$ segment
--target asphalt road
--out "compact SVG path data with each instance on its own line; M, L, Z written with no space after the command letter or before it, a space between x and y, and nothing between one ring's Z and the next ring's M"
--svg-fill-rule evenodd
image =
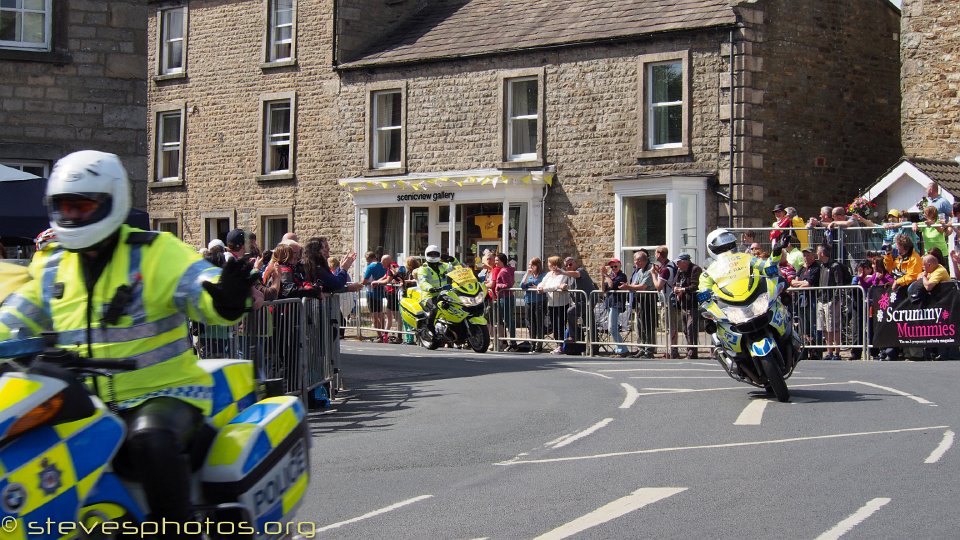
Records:
M313 482L297 518L315 524L302 529L323 538L351 539L598 538L957 538L960 456L953 443L960 413L960 362L804 362L789 381L793 402L782 404L732 380L712 361L610 360L547 355L478 354L448 349L432 352L410 346L344 343L343 369L352 397L328 410L311 414Z

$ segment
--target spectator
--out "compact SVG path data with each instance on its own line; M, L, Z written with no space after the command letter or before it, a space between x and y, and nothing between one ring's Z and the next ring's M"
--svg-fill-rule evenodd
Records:
M940 195L939 185L935 182L930 182L927 186L927 190L926 190L928 205L936 208L938 216L936 217L941 221L949 221L954 217L952 205L945 198Z
M634 357L639 358L653 358L655 347L651 346L656 343L656 327L658 316L656 306L656 296L650 292L642 292L656 290L653 280L655 269L650 262L647 251L640 250L634 253L634 269L629 283L622 286L621 289L633 291L630 297L630 302L636 314L637 340L641 345Z
M932 205L928 205L923 209L924 220L922 224L916 223L913 224L913 231L920 234L923 240L924 251L929 253L935 248L939 248L941 254L948 252L946 240L946 236L950 234L952 230L951 225L946 225L938 221L938 211L936 207ZM946 260L941 260L939 264L945 264Z
M692 262L691 255L682 252L677 258L676 264L678 269L674 290L677 300L682 325L688 346L686 354L687 359L696 359L698 355L699 320L699 307L696 301L696 296L702 268Z
M759 257L762 251L762 246L758 243L755 242L750 245L748 249L748 253L755 257Z
M666 321L668 333L668 341L667 358L678 358L677 341L678 329L681 323L677 300L674 290L678 269L676 264L668 258L668 246L661 245L656 248L655 255L657 263L657 271L653 276L653 282L655 287L660 293L661 300L666 310Z
M823 331L827 347L824 359L829 360L841 360L839 355L842 300L842 292L836 289L820 291L817 307L817 318L818 328ZM817 246L817 255L822 267L820 274L819 286L833 288L851 283L852 279L847 267L834 260L830 256L830 249L826 246Z
M918 280L928 292L933 290L940 282L948 281L950 277L945 268L934 255L927 255L923 256L922 261L923 272L918 276Z
M876 260L872 266L873 268L873 273L865 277L864 280L868 289L871 287L886 287L894 282L894 277L886 268L882 261L883 260Z
M225 251L225 245L220 239L214 239L209 242L207 248L208 252L204 258L213 265L222 268L226 262Z
M744 252L753 254L752 253L753 246L755 245L759 247L756 237L756 233L752 230L748 230L743 232L741 245Z
M254 258L260 257L262 253L257 241L257 234L250 232L252 233L247 234L247 252Z
M787 214L784 205L780 204L776 204L773 209L774 220L770 234L770 238L771 244L774 244L780 237L784 233L783 229L789 229L792 225L792 219Z
M858 285L863 289L866 294L873 280L872 276L874 272L873 265L870 260L865 260L860 262L857 268L857 274L853 277L852 284Z
M393 329L395 320L398 333L401 329L401 322L399 314L399 297L405 277L406 270L395 262L390 255L384 253L379 262L385 270L385 274L374 283L377 287L381 287L386 301L385 319L384 330ZM388 341L394 343L400 343L399 336L391 336L386 332Z
M604 302L608 318L607 329L615 346L614 355L621 358L628 356L628 349L622 344L623 340L620 333L620 314L624 311L626 296L617 293L627 281L626 275L621 270L621 260L613 258L606 265L602 266L600 270L603 282L602 289L606 294Z
M890 209L887 214L884 221L881 226L884 230L884 235L882 243L882 247L893 247L895 237L901 228L900 219L901 212L897 209Z
M814 246L823 243L828 243L832 245L832 232L828 229L829 225L833 220L833 208L830 206L822 206L818 217L811 217L807 223L807 229L817 229L809 231L809 239L811 248L815 251Z
M503 253L497 253L494 263L496 270L493 291L493 297L495 304L494 312L496 317L497 336L511 338L510 341L501 342L500 350L512 351L516 349L515 340L516 335L515 312L515 299L513 293L509 289L513 287L515 278L513 269L509 264L507 255Z
M819 341L816 331L817 324L816 295L813 291L797 291L794 303L795 307L795 315L800 319L800 333L807 345L818 345ZM821 265L817 259L813 248L807 248L802 250L805 262L804 266L792 283L792 287L801 289L819 286L820 280ZM821 354L818 349L807 353L806 358L819 359Z
M298 237L296 233L292 232L288 232L283 235L283 236L281 240L281 243L288 240L295 242L298 242Z
M406 273L406 279L403 284L404 290L417 287L420 263L419 258L412 256L408 256L405 261ZM415 344L415 339L413 333L415 328L407 324L405 320L401 317L404 333L403 339L406 344Z
M782 263L784 259L793 269L795 273L799 273L804 265L804 261L803 254L797 246L799 242L795 236L791 236L788 241L784 246L783 251L783 258L780 263Z
M303 249L304 257L303 261L305 280L326 293L357 292L363 287L361 283L349 283L350 279L348 274L342 269L339 259L330 256L329 244L326 237L314 237L309 239ZM331 260L337 264L331 264Z
M564 269L567 276L574 278L575 282L575 290L582 291L581 294L573 295L573 303L568 307L567 321L568 335L571 341L578 341L582 340L579 329L589 326L588 313L592 314L592 292L596 290L596 286L588 274L586 269L582 264L578 265L576 259L567 256L564 261ZM598 339L596 325L589 325L593 327L589 328L591 341L596 343ZM576 326L579 318L580 326Z
M566 319L568 314L569 306L573 303L570 296L569 290L575 286L574 279L561 270L561 257L552 255L548 260L549 271L544 277L536 290L540 293L547 293L547 303L554 339L562 343L564 339L563 332L567 325ZM562 348L558 346L552 353L556 354L562 354Z
M898 255L896 260L890 252L883 258L883 263L887 270L894 274L895 279L893 285L894 289L907 286L917 279L922 270L922 262L920 256L915 250L913 242L910 237L904 234L898 234L895 239Z
M386 275L386 270L383 266L377 259L376 253L372 251L368 251L364 254L367 265L364 271L362 281L366 288L366 296L367 306L371 314L374 328L378 331L378 340L384 343L388 343L388 334L382 330L385 330L383 312L383 290L378 281Z
M805 248L809 245L808 238L808 232L804 230L805 222L798 214L797 210L793 207L786 207L785 210L786 214L790 217L793 230L792 235L799 240L795 243L798 250Z
M545 328L544 321L545 310L544 303L544 295L535 291L542 281L545 275L541 259L533 256L529 261L527 270L521 280L520 286L524 291L524 300L526 311L526 321L529 332L530 338L534 340L543 340ZM531 349L535 352L541 352L543 348L542 341L534 341Z
M225 258L229 260L233 259L238 260L243 260L246 254L246 259L250 259L250 255L246 253L245 232L241 229L232 229L227 235L225 244L226 246Z

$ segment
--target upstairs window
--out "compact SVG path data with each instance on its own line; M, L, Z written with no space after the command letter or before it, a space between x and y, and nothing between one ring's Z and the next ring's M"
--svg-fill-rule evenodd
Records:
M402 94L400 90L375 91L372 95L372 115L373 121L372 132L372 169L383 169L398 168L402 166L403 123L403 111Z
M653 64L648 67L649 103L649 144L652 149L679 147L682 143L683 97L683 72L681 63L678 61Z
M51 51L52 0L0 0L0 48L40 51Z
M508 80L507 113L507 135L508 161L527 161L537 159L537 150L539 118L538 111L538 82L537 77L528 77Z
M267 62L275 62L294 59L294 34L295 0L268 0L268 25Z
M172 9L161 10L159 14L160 24L159 75L179 74L185 72L185 60L186 12L186 6Z
M288 173L292 172L291 168L292 128L291 101L286 100L266 103L266 128L264 174Z
M178 109L158 113L156 133L157 146L156 153L157 158L155 180L160 181L182 180L183 120L183 111Z

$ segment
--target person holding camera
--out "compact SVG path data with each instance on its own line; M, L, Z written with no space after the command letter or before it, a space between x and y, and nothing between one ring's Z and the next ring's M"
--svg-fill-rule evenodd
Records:
M627 281L627 277L621 269L621 260L614 258L600 268L602 279L602 288L606 295L604 302L608 317L607 329L615 346L614 355L618 357L626 357L629 351L626 346L622 345L623 340L620 333L619 315L625 308L626 295L616 293Z
M677 304L677 297L674 290L678 269L677 264L668 259L668 248L664 245L656 247L655 254L657 272L653 274L654 287L660 292L663 304L667 310L665 320L668 327L668 343L667 358L678 358L679 354L676 348L677 342L678 329L681 323L680 311Z
M889 250L884 250L883 264L895 277L892 287L895 290L900 287L904 287L917 280L920 274L923 270L921 257L917 252L913 242L909 236L901 233L895 237L896 250L898 256L894 259L894 254Z

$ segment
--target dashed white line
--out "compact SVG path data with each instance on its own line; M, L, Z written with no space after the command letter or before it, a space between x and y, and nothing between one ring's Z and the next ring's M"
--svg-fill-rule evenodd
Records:
M582 373L597 376L606 379L612 379L612 377L598 373L581 370L568 367L567 369L574 372Z
M394 504L368 513L351 519L325 526L317 530L317 532L322 532L338 528L342 526L350 524L398 509L405 506L433 497L433 495L423 495L403 501Z
M764 411L769 402L768 400L760 399L751 402L747 405L735 421L733 425L760 425Z
M923 463L928 464L932 464L938 462L946 452L953 445L955 436L954 432L951 430L946 430L940 443L926 459Z
M610 418L607 418L595 424L589 428L580 432L567 437L563 437L550 448L557 449L566 446L593 433L609 424L614 419Z
M588 529L612 520L648 505L682 492L688 488L669 488L645 488L639 489L627 496L616 500L572 521L535 538L535 540L562 540Z
M933 406L937 405L925 399L896 389L862 381L852 380L851 383L861 384L890 392L894 394L906 397L917 402L918 403Z
M530 460L512 460L500 462L494 464L505 466L523 464L535 464L598 459L634 455L662 453L679 451L754 446L842 438L921 431L925 431L948 428L950 426L926 426L924 427L909 428L863 432L859 432L765 440L678 447L670 447L632 451L614 452L601 454Z
M625 389L626 393L625 399L619 408L624 409L629 409L635 402L639 398L639 393L635 387L626 383L621 383L621 386Z
M865 520L882 507L892 501L890 498L874 498L854 513L837 524L836 526L819 536L816 540L836 540Z

